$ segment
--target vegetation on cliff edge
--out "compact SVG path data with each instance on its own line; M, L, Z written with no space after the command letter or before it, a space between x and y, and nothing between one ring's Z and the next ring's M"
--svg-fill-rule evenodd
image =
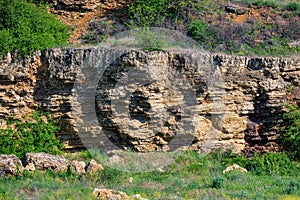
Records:
M69 28L52 15L48 13L46 9L42 6L31 3L21 0L0 0L0 14L1 12L0 21L0 56L8 52L16 52L19 56L31 54L36 50L43 50L57 45L66 43L66 42L69 37Z

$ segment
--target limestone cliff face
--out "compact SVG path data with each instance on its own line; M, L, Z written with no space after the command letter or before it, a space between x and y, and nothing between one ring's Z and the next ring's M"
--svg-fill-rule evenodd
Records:
M232 147L238 152L246 146L261 145L268 149L277 150L276 140L281 133L283 107L284 103L300 103L300 57L288 58L257 58L207 54L199 52L172 50L168 50L160 52L147 52L131 49L79 48L77 49L50 49L44 54L39 53L25 60L15 61L8 54L3 60L0 67L0 115L1 125L5 126L5 118L10 115L23 115L33 110L38 105L45 110L49 111L59 119L62 129L59 134L69 147L76 149L86 147L106 145L117 146L123 148L131 148L137 151L148 151L171 150L185 146L195 149L205 149L221 147L228 148Z

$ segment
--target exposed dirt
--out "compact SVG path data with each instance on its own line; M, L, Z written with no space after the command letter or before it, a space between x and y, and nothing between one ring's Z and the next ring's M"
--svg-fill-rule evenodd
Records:
M226 19L231 19L231 20L236 23L241 24L252 18L259 19L261 18L261 13L265 13L268 9L269 8L250 8L245 14L241 14L241 15L233 13L227 13Z
M267 6L261 7L256 6L230 2L224 0L215 2L215 6L226 12L214 12L209 13L203 12L199 12L200 18L211 24L216 24L218 29L227 29L226 31L230 30L228 26L242 27L246 24L250 22L263 27L271 26L276 27L276 30L264 30L259 33L255 33L256 37L253 43L262 43L265 38L279 34L285 31L288 34L295 34L291 38L298 42L299 36L296 30L296 34L292 31L287 30L289 27L291 22L297 26L300 22L299 14L291 14L291 12L286 10L272 8ZM117 22L117 26L124 26L124 22L127 17L125 13L126 7L133 0L107 0L92 10L82 12L61 8L64 10L56 10L52 7L49 11L55 14L63 21L72 27L72 33L68 43L73 44L77 44L84 43L83 36L94 31L99 35L107 33L111 33L111 31L104 32L100 29L109 29L109 27L105 27L96 23L89 27L89 23L96 21L103 21L106 23L111 25ZM188 24L184 24L185 27L177 27L177 29L186 30ZM225 34L234 35L231 37L240 37L229 32ZM115 31L119 31L123 28L117 27Z
M54 8L50 8L49 11L54 14L58 16L58 18L64 22L72 27L72 32L71 36L69 40L70 44L76 44L81 43L81 40L82 36L86 34L87 26L89 22L99 19L104 18L108 15L112 13L117 13L119 14L123 12L124 8L127 4L131 2L130 0L120 0L116 1L107 1L94 9L90 11L86 12L75 11L61 10L55 10Z

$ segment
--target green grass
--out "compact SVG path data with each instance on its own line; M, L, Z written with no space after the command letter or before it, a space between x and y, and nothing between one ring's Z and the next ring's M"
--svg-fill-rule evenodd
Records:
M299 174L299 163L293 163L296 167L295 170L286 175L279 174L263 175L257 175L251 172L247 173L235 172L230 172L224 175L222 172L230 162L230 158L229 154L223 154L219 152L213 153L207 156L200 156L197 152L189 151L180 155L175 162L166 168L164 172L132 173L121 171L107 167L102 171L96 174L78 175L68 173L38 172L31 173L25 172L24 175L8 179L0 179L0 199L26 199L30 198L41 199L93 199L92 192L95 187L103 186L107 188L126 192L128 195L141 194L142 197L150 199L252 199L300 199L300 177L296 175ZM129 182L130 177L133 177L133 183Z
M280 0L282 1L276 0L233 0L233 2L237 2L244 3L251 5L255 5L259 7L261 7L268 6L268 7L284 9L294 11L298 11L299 9L300 4L299 0L293 0L295 1L289 0Z

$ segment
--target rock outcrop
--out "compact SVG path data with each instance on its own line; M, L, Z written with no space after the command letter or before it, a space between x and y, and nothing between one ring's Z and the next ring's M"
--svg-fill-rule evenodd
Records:
M137 49L105 48L80 48L76 49L50 49L44 54L39 54L22 61L13 60L8 55L2 62L0 68L0 121L5 127L5 118L10 115L23 115L31 111L38 105L45 110L50 111L54 117L59 118L62 131L58 134L70 149L106 145L107 150L113 150L116 146L137 151L161 151L173 150L186 145L194 149L201 149L222 147L227 148L233 148L237 151L242 150L246 145L250 147L257 145L273 149L279 148L275 141L281 133L282 115L285 111L283 105L287 103L300 104L300 57L286 58L278 58L244 57L224 55L206 54L198 52L169 50L158 52L145 52Z
M8 177L12 175L14 176L18 174L18 173L22 173L24 168L23 167L21 160L16 156L14 155L0 155L0 178L3 177Z
M93 192L93 195L99 199L116 200L148 200L145 198L141 197L141 195L140 194L136 194L132 196L129 196L125 193L121 191L117 191L109 189L101 188L95 188Z
M26 153L22 161L15 155L10 155L0 154L0 178L3 177L15 176L22 173L24 169L32 172L36 170L46 171L47 170L51 170L55 172L64 172L70 169L72 173L76 174L95 173L103 170L104 168L103 166L92 159L86 167L85 162L76 160L70 161L63 157L49 154L41 152L42 153Z
M104 169L102 165L97 163L93 158L89 163L87 167L86 168L86 172L88 173L93 172L100 171Z
M85 168L86 168L86 164L82 161L77 161L75 160L71 162L71 169L73 173L80 174L84 174L86 173ZM102 168L103 170L103 167Z
M236 164L232 164L234 165L228 166L224 171L223 169L223 174L227 173L231 171L238 171L246 173L248 172L247 169L244 168Z
M67 171L69 165L69 161L66 159L62 157L48 154L44 153L26 153L24 159L25 167L25 169L27 165L32 166L29 168L33 169L42 170L53 170L58 172L61 171Z

